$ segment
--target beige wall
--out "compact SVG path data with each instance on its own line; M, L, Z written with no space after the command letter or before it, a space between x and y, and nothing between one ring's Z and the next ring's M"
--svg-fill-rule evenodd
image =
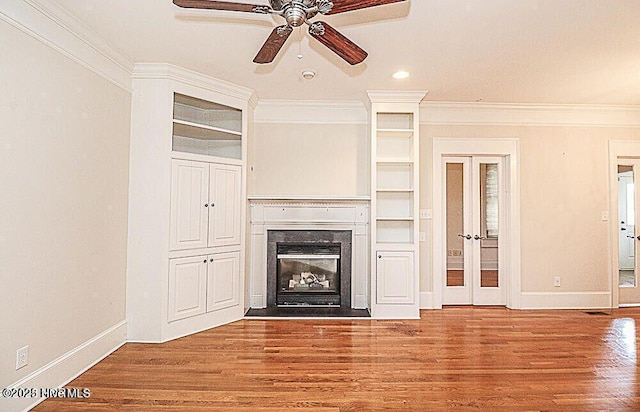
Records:
M254 125L254 132L249 145L249 162L248 191L249 195L276 195L280 196L293 195L326 196L365 196L369 194L370 177L369 162L370 152L367 126L363 124L281 124L259 123Z
M518 138L520 142L521 202L522 292L581 292L604 291L609 290L608 245L608 222L601 221L601 212L608 210L608 140L640 139L640 128L592 127L472 126L423 126L421 128L421 206L430 209L432 204L431 185L428 175L431 171L431 150L433 138ZM421 247L421 291L431 291L432 273L423 261L431 262L428 251ZM553 276L560 276L562 280L561 288L553 287ZM430 221L421 221L422 230L431 231Z
M580 292L607 291L609 287L607 222L601 221L601 212L608 209L608 140L640 139L640 129L619 127L457 126L439 126L421 125L420 166L421 170L420 197L421 208L432 208L431 158L433 137L472 138L518 138L520 142L521 174L522 292ZM250 150L250 164L256 167L250 174L250 193L269 195L369 195L369 149L366 125L257 124ZM432 287L431 220L421 220L421 230L428 234L427 241L420 244L421 291L430 291ZM552 286L554 276L561 276L562 285L559 289Z
M0 20L0 125L0 185L2 192L0 207L0 310L4 318L0 334L0 387L6 387L123 320L125 316L125 282L130 94L15 28ZM15 371L16 349L29 344L29 365Z

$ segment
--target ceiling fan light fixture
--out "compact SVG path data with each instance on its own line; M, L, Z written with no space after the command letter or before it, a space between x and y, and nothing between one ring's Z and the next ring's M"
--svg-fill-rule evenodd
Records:
M394 79L399 80L405 79L409 77L410 74L406 71L402 70L395 72L392 76Z
M303 71L302 72L302 77L307 80L312 80L316 75L316 73L314 71L310 70L305 70Z

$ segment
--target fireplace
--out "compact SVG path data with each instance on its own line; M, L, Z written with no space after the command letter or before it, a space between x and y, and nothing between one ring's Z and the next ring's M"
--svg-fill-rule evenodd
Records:
M267 306L322 306L351 307L351 231L315 230L308 231L290 230L269 230L267 238Z

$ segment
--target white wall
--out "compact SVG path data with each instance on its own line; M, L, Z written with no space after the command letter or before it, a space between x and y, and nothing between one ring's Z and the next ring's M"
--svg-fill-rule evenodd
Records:
M4 318L0 333L0 387L5 387L36 371L112 327L125 320L125 286L130 99L130 93L6 22L0 19L0 125L0 185L2 192L0 207L0 310ZM29 365L15 371L16 349L29 344Z

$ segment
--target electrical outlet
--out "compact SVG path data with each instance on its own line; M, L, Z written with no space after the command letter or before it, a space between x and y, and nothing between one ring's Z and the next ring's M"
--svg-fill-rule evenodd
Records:
M431 219L432 217L432 213L431 209L420 209L419 212L419 217L422 219Z
M608 211L602 211L601 214L601 220L604 221L608 221L609 219Z
M28 345L26 346L21 348L17 350L16 355L16 370L26 366L28 363L29 350L29 346Z
M559 276L555 276L557 277L554 277L554 287L560 287L561 285L561 278Z
M424 232L419 232L419 241L422 242L426 242L426 233Z

